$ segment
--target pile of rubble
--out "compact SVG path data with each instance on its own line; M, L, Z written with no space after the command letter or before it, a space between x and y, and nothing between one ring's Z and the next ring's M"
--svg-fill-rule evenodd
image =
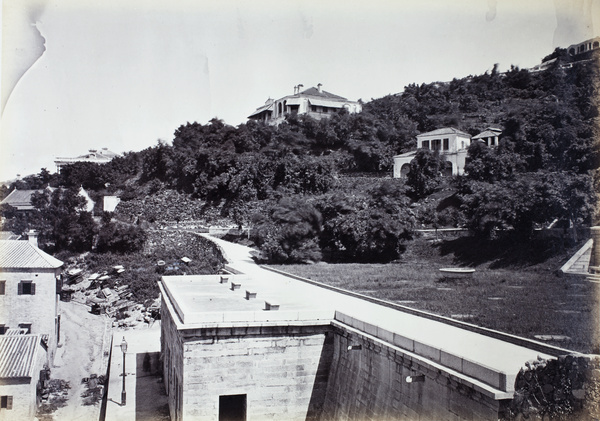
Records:
M131 319L138 321L144 321L148 323L160 318L160 300L158 299L142 304L132 301L132 293L127 284L121 284L118 276L126 271L122 265L113 266L111 270L93 273L86 276L81 268L76 268L65 271L61 291L61 301L73 301L88 305L92 314L104 314L118 321L119 325L128 324L122 320Z

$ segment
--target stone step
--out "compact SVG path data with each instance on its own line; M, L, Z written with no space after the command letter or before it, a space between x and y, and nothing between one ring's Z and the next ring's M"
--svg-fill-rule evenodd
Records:
M592 282L600 283L600 275L591 275L586 277L586 280Z

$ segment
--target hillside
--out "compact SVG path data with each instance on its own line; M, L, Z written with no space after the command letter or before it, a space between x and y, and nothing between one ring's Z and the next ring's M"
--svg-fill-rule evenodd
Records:
M104 165L78 163L65 167L59 176L43 170L37 175L13 182L10 188L37 189L49 184L63 187L63 193L36 198L40 213L23 216L6 207L2 211L5 218L4 229L19 231L31 228L40 229L42 245L50 251L70 250L78 253L96 247L99 239L109 244L107 232L130 239L131 244L122 244L123 250L139 248L134 237L146 229L192 220L196 226L227 225L251 227L252 238L267 260L275 262L332 261L389 261L399 258L418 227L467 227L479 239L506 237L525 242L533 240L535 229L553 225L571 227L597 222L598 148L599 70L597 53L585 61L574 62L562 49L550 55L556 59L544 71L532 72L514 67L506 73L492 72L445 82L406 86L403 92L366 102L360 114L337 113L321 121L291 114L285 123L275 127L252 121L234 128L215 118L207 124L187 123L176 129L171 145L163 142L139 152L130 152ZM419 133L450 125L473 135L492 125L503 130L498 148L488 148L476 142L470 148L464 177L440 178L441 160L435 153L420 152L406 180L391 179L392 156L415 148L415 136ZM78 201L64 192L83 186L98 204L103 195L117 195L122 199L116 213L96 222L76 211ZM97 204L96 216L103 211Z

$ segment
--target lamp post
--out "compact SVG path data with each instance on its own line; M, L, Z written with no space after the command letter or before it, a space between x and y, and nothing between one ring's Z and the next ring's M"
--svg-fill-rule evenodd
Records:
M128 345L125 339L125 337L123 337L123 339L120 345L120 347L123 353L123 387L121 397L121 405L124 406L126 405L126 399L125 380L126 373L125 368L125 357L127 349L127 345Z

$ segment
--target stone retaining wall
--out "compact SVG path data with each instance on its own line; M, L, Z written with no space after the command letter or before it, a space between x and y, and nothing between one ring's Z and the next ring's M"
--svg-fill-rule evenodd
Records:
M334 331L334 349L332 366L329 378L323 413L321 419L326 420L348 419L353 420L386 420L390 419L451 421L468 420L498 420L510 400L499 399L483 387L465 381L456 375L451 375L440 366L416 355L348 328L337 326ZM406 381L409 376L412 381ZM509 399L511 394L505 394Z

